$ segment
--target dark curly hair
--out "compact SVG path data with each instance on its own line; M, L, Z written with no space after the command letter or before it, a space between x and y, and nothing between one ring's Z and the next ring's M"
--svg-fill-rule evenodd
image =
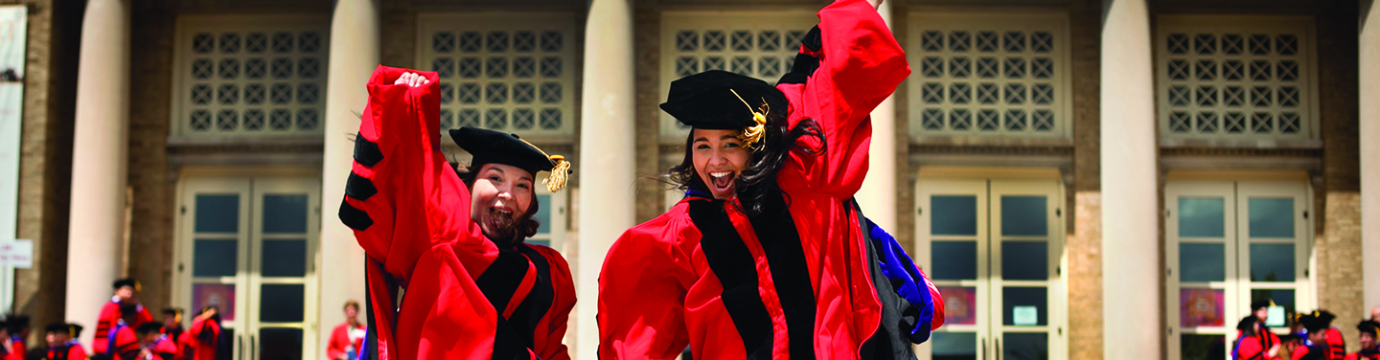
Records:
M765 201L771 196L782 196L776 178L791 152L799 152L813 157L825 151L823 133L818 122L813 119L803 119L793 127L787 128L787 114L783 111L768 114L763 144L758 150L752 151L746 167L735 180L735 190L743 211L751 216L763 214ZM692 129L686 138L684 159L681 163L669 169L664 175L664 181L677 189L702 191L707 192L707 187L695 171L693 160L693 151L694 133ZM818 149L809 149L798 145L797 141L803 137L815 137L821 145Z
M508 245L516 244L536 234L540 224L534 217L538 210L539 205L534 188L530 203L526 212L519 221L514 239L509 239L510 243ZM468 188L472 189L478 173L482 166L487 164L479 163L481 164L472 164L462 171L457 165L456 170L459 177L466 186ZM501 243L498 245L506 245ZM491 239L497 241L497 239Z

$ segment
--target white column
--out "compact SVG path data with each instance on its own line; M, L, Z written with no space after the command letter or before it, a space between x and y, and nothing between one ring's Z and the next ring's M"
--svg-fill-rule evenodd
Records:
M338 0L335 5L331 27L326 101L322 177L322 228L320 234L320 255L316 273L320 287L319 315L316 329L308 329L307 334L315 334L318 338L316 345L318 356L324 356L333 327L345 321L341 307L348 300L355 300L364 305L366 293L364 270L365 257L351 230L340 221L337 214L344 195L345 183L352 168L353 144L345 135L358 132L360 119L357 114L362 113L367 101L366 83L380 61L380 38L378 4L372 0ZM365 310L361 309L361 320L365 321Z
M1359 40L1359 68L1360 124L1361 202L1362 259L1364 279L1363 306L1366 306L1364 315L1369 317L1369 310L1380 306L1380 143L1380 102L1375 101L1380 94L1380 3L1375 3L1369 9Z
M869 153L869 169L863 184L856 196L864 215L890 233L895 234L901 230L896 228L897 199L896 169L896 120L895 95L887 98L871 112L872 135ZM891 17L891 1L882 2L877 11L889 25L893 23Z
M1108 2L1101 43L1101 118L1100 144L1101 148L1102 246L1103 291L1103 309L1105 359L1160 358L1164 327L1160 320L1160 295L1155 284L1159 284L1158 244L1156 126L1149 17L1145 0L1114 0Z
M90 328L82 336L83 343L90 344L95 332L99 309L112 295L111 283L123 273L120 247L125 231L125 203L127 178L130 71L130 5L128 0L90 0L85 10L81 38L74 140L65 312L68 320Z
M577 325L573 330L576 335L576 359L591 360L597 358L598 328L595 319L598 295L598 278L607 249L627 229L634 225L635 135L635 105L632 4L630 0L591 0L586 23L583 74L579 169L576 175L580 177L578 231Z

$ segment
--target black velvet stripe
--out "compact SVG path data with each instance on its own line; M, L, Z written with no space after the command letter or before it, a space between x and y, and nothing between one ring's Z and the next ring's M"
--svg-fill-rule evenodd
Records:
M372 296L365 296L366 302L365 306L367 323L365 341L366 342L364 346L367 351L362 356L360 360L378 360L379 355L378 338L377 330L378 328L374 312ZM370 289L369 285L370 281L366 269L365 284L366 289ZM372 266L375 264L370 260L366 260L366 266Z
M359 231L365 231L375 223L366 212L352 206L346 200L342 199L342 203L338 212L338 216L344 224L353 229Z
M382 161L384 157L377 144L369 140L362 136L356 136L355 143L355 147L353 156L355 161L366 167L372 167Z
M500 317L520 285L528 269L528 259L516 251L505 249L500 251L499 255L489 267L484 270L476 280L476 284L492 306L500 313Z
M803 46L813 52L819 52L822 48L822 40L821 31L818 26L814 26L801 40Z
M523 346L515 330L511 327L509 322L500 315L496 319L496 330L494 337L492 359L500 360L531 359L527 347Z
M724 211L724 203L720 201L691 201L689 205L689 214L692 221L702 234L701 247L711 269L724 288L721 299L743 341L747 359L770 359L772 355L773 336L771 319L760 296L758 278L753 256Z
M554 292L549 263L543 255L525 244L520 244L515 248L530 260L536 269L536 280L532 289L520 303L509 320L510 324L528 347L535 348L534 334L542 318L549 312L554 300Z
M807 264L796 226L788 211L783 197L773 196L766 199L761 215L750 217L750 221L756 232L769 264L772 279L781 304L788 330L790 359L815 359L814 344L814 326L816 315L816 303Z
M868 273L882 309L881 318L877 328L871 337L865 341L860 350L860 359L893 360L913 360L917 358L906 335L914 321L907 323L903 310L911 307L909 303L896 292L891 282L884 274L880 264L879 243L873 241L865 219L853 200L845 205L856 214L863 241L867 247Z
M346 195L358 200L363 201L367 200L378 192L377 189L370 179L365 178L353 172L351 172L348 178L345 191Z

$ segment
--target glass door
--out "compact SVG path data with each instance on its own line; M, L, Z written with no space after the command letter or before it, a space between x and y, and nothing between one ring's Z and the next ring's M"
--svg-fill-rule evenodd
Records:
M917 257L939 289L946 305L946 325L935 332L930 342L921 346L920 357L932 359L1037 359L1064 358L1066 348L1063 332L1066 300L1060 265L1062 260L1061 186L1057 180L957 179L932 180L919 181L917 195L920 200L917 223L918 244Z
M320 223L319 204L319 182L315 179L281 178L186 179L180 196L179 254L177 302L194 312L208 305L215 305L221 309L226 341L231 341L235 359L292 359L313 358L316 336L303 336L316 325L314 260Z
M1236 339L1235 327L1238 321L1250 313L1250 304L1259 301L1272 302L1266 322L1278 334L1287 333L1287 316L1301 309L1308 310L1313 305L1307 270L1310 236L1307 215L1310 204L1307 183L1283 181L1170 181L1165 188L1166 272L1166 299L1169 336L1167 345L1170 359L1228 359L1230 346Z

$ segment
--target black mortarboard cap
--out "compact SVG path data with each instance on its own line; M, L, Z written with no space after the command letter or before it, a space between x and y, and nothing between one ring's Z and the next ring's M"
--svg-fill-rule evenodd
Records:
M762 110L785 113L788 103L783 93L764 81L750 77L720 70L711 70L672 81L666 101L659 107L682 123L695 128L721 130L740 130L757 125L753 112L766 112Z
M1318 311L1313 313L1304 315L1299 318L1299 323L1310 333L1327 330L1330 326L1331 318L1318 316Z
M20 315L16 315L8 318L6 324L8 330L12 333L17 333L23 329L30 326L30 319L28 316Z
M69 333L69 324L65 323L51 323L45 327L45 333Z
M1271 306L1274 303L1268 299L1264 299L1262 300L1257 300L1251 303L1251 310L1254 311Z
M142 337L143 336L149 334L162 332L162 324L155 322L147 322L140 325L136 328L136 334Z
M69 330L72 338L76 338L80 336L82 331L84 327L78 324L74 323L68 323Z
M118 289L126 286L133 287L137 291L139 291L139 284L137 280L130 278L117 279L119 280L114 281L113 286L114 289Z
M1357 328L1359 332L1371 334L1374 338L1380 338L1380 323L1370 320L1363 320L1358 323Z
M1243 331L1250 332L1254 332L1257 324L1259 320L1253 315L1248 315L1241 320L1238 324L1236 328Z
M535 175L540 171L552 171L544 183L552 193L565 186L565 181L570 171L570 164L560 155L549 155L535 146L521 139L519 135L471 127L462 128L450 130L449 134L454 142L462 148L473 155L473 159L469 167L470 171L478 171L483 164L503 164L521 168Z

